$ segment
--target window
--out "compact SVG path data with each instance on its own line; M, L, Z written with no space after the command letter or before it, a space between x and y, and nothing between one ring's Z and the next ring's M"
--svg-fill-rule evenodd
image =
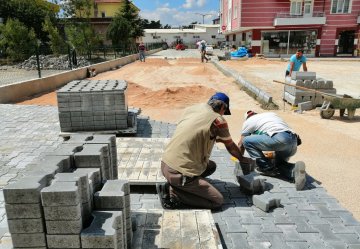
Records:
M193 36L194 39L199 39L201 37L199 36Z
M214 35L212 35L211 38L214 39L217 37Z
M304 5L304 15L307 16L311 16L312 14L312 8L313 10L312 4L312 0L305 0Z
M233 19L236 19L237 18L237 14L238 10L237 6L234 7Z
M331 14L332 13L350 13L350 1L352 0L332 0Z
M295 1L291 1L290 11L290 15L301 15L302 13L302 1L296 0Z
M160 36L153 36L153 39L160 39L162 37Z
M236 35L234 33L233 37L233 41L236 41Z
M104 18L106 17L105 12L101 12L101 17Z
M179 39L181 37L179 36L174 36L174 38Z

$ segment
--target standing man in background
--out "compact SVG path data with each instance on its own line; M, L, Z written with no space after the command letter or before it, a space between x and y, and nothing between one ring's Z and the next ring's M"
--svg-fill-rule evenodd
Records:
M201 62L204 62L205 59L207 63L209 59L209 58L206 57L206 44L205 40L202 40L200 44L201 60Z
M141 42L138 48L139 50L139 60L143 62L145 62L145 50L146 50L145 46L143 42Z
M290 76L291 76L293 71L299 71L302 64L304 72L308 71L307 70L307 66L306 64L307 58L303 55L304 51L305 50L300 49L295 53L297 54L292 55L290 58L289 64L288 64L286 72L285 77Z

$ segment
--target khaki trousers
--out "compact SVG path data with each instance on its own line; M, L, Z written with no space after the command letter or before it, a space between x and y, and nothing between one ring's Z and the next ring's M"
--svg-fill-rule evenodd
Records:
M216 163L212 161L209 161L207 168L202 175L193 177L185 177L185 181L181 173L173 169L167 165L163 161L161 164L161 169L164 176L170 184L170 197L179 199L182 203L195 208L213 209L221 207L224 201L222 194L212 185L204 178L214 173L216 169Z

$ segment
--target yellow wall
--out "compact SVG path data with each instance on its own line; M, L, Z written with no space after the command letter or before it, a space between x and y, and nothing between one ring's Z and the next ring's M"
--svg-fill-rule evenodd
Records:
M115 15L119 10L119 9L122 5L122 3L99 3L97 4L98 8L98 17L102 17L102 12L105 12L105 17L114 17Z

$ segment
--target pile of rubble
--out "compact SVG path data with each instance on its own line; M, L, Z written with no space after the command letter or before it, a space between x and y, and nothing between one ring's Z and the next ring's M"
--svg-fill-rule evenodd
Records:
M52 55L40 55L39 57L40 65L42 70L66 70L70 69L69 56L67 55L56 56ZM33 70L37 70L37 62L35 54L28 59L21 63L15 66L16 68L20 69ZM86 60L84 56L78 56L77 59L77 66L72 63L72 67L75 68L85 67L90 65L90 62Z

